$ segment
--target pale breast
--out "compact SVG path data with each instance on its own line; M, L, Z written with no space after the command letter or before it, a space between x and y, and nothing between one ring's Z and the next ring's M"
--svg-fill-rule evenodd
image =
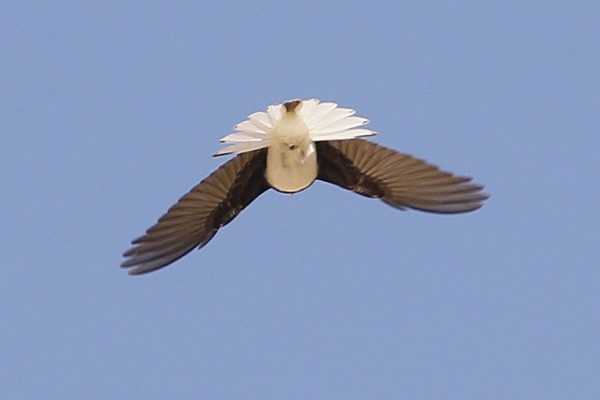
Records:
M276 144L269 147L267 155L267 162L265 176L269 184L275 189L282 192L291 193L300 191L311 185L317 177L318 168L315 148L314 143L310 142L308 146L290 146L283 144Z

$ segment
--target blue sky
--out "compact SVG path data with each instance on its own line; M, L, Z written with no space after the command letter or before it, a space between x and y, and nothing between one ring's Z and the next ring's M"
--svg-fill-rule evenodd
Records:
M1 266L0 271L0 399L81 398L340 399L532 399L597 398L600 394L600 270L599 266L600 130L600 5L596 2L311 2L6 2L0 4L0 177ZM184 193L224 161L209 156L219 148L218 140L249 114L288 99L313 97L336 102L370 119L378 143L422 157L455 173L473 175L492 197L481 211L466 215L444 216L398 210L321 182L293 196L269 192L260 197L205 248L154 274L133 278L119 267L122 251Z

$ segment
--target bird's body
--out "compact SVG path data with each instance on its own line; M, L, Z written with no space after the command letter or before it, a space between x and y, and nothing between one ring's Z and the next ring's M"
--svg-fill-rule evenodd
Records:
M285 112L272 131L271 142L268 149L265 177L270 185L275 189L282 192L291 193L305 189L312 184L317 177L318 169L315 145L311 138L308 126L296 112L296 108L302 106L300 101L285 103Z
M307 189L316 179L335 184L367 197L378 198L398 209L410 208L437 213L462 213L480 208L487 196L481 192L482 186L471 184L471 178L455 176L421 160L364 140L359 137L375 135L373 131L359 127L367 123L366 119L354 116L354 110L340 108L334 103L320 103L317 99L291 101L267 107L267 112L254 113L245 121L234 127L236 131L221 140L231 145L218 151L215 155L238 154L215 171L184 196L143 235L132 242L133 247L123 254L127 258L121 266L131 268L130 274L141 274L161 268L175 261L195 248L204 246L216 233L259 195L270 188L286 193L292 193Z

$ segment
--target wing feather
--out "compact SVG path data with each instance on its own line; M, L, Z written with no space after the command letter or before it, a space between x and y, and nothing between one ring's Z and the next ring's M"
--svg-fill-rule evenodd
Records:
M266 157L266 148L251 152L243 153L225 163L187 193L160 218L157 223L148 229L145 234L133 240L132 247L123 254L126 259L120 266L130 269L129 273L134 275L146 273L169 265L195 248L200 248L207 244L217 232L219 228L227 224L259 195L269 188L264 176L264 169Z
M362 139L353 139L349 140L316 142L319 165L318 179L329 182L369 197L379 198L388 204L399 209L409 208L438 213L459 213L472 211L481 207L488 196L482 192L483 186L470 183L472 178L454 175L413 156L401 153Z

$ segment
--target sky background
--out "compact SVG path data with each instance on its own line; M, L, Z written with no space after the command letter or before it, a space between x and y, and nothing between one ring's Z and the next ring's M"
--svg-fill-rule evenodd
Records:
M599 2L516 1L302 2L46 2L4 1L0 6L0 398L5 399L237 399L597 399L600 395L600 8ZM378 133L375 142L415 155L485 185L491 197L482 210L466 215L442 216L413 211L403 212L321 182L294 196L266 192L202 249L155 273L133 278L119 267L122 252L182 195L228 158L212 159L220 138L251 113L289 99L314 97L355 109Z

